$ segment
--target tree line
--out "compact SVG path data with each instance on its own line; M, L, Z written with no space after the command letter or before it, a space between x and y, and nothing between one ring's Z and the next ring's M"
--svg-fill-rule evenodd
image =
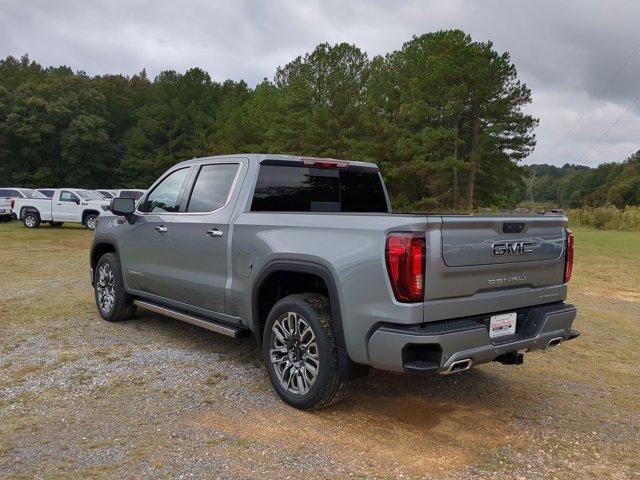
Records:
M490 42L477 42L460 30L446 30L413 37L398 50L371 58L354 44L324 44L278 68L272 77L251 88L244 80L213 80L207 72L195 67L183 73L167 70L150 80L145 71L133 76L115 74L92 76L63 67L43 67L28 57L0 59L0 184L28 186L148 187L162 172L175 163L193 157L236 152L283 153L371 161L380 165L396 208L414 210L445 208L511 207L527 197L527 169L517 164L534 149L537 120L523 111L531 101L531 92L519 79L508 53L498 53Z
M534 202L551 204L559 207L568 208L598 207L606 205L612 205L620 209L626 206L640 205L640 150L621 163L604 163L595 168L580 165L566 164L562 167L541 164L525 167L528 187L527 199Z

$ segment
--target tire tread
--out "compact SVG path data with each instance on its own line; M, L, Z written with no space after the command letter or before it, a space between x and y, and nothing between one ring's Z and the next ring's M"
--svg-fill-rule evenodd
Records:
M104 316L98 305L97 296L97 285L94 289L95 291L96 303L99 312L102 318L110 322L119 322L129 319L133 314L135 307L131 298L125 291L122 276L119 257L117 253L110 252L105 254L98 260L94 274L96 277L93 282L97 284L97 277L100 265L105 262L110 263L115 283L115 293L116 297L113 309L108 316Z

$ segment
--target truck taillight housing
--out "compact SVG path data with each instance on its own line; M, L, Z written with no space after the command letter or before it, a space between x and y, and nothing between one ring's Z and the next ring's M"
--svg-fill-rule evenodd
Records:
M566 229L566 255L565 262L564 283L569 282L572 276L573 265L574 253L574 235L570 229Z
M423 235L410 233L391 233L387 239L385 255L388 273L393 292L397 301L406 303L423 301L425 274L425 239Z
M10 206L12 210L15 206L15 199L12 198L10 201Z

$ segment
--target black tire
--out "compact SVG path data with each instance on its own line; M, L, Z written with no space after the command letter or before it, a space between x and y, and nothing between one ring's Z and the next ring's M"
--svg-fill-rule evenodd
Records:
M23 217L23 225L27 228L37 228L40 226L41 220L39 214L36 212L26 212Z
M338 354L332 327L330 303L327 297L319 294L296 294L285 297L275 304L268 316L263 334L263 359L272 384L277 393L287 404L302 410L318 409L327 407L341 400L344 396L348 387L348 382L341 379L338 373ZM281 384L280 376L289 378L293 378L294 366L290 367L286 376L287 367L284 365L285 374L276 372L276 368L273 363L271 350L277 337L273 330L274 325L278 320L281 325L285 318L289 318L287 312L293 312L307 324L315 336L315 355L318 360L317 375L308 388L308 392L301 394L290 391ZM279 352L274 355L283 355L279 365L290 363L284 358L285 354Z
M97 223L97 221L98 215L94 214L89 214L85 217L84 222L84 224L87 229L91 230L95 230Z
M124 321L131 317L135 307L133 304L131 296L127 294L124 287L121 270L119 257L117 253L106 253L98 261L94 273L94 294L97 308L102 318L110 322ZM103 297L101 298L102 289L107 289L112 285L113 300L111 304ZM100 276L108 271L111 273L112 278L111 282L106 278Z
M65 224L62 222L57 222L54 221L50 222L50 227L53 228L60 228Z

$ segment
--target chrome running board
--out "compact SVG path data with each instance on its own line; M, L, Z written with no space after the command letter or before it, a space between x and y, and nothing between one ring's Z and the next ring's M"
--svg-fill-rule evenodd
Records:
M198 326L202 328L235 338L241 337L246 334L246 330L241 328L228 325L212 320L206 319L162 306L151 302L135 299L133 304L141 308L191 324Z

